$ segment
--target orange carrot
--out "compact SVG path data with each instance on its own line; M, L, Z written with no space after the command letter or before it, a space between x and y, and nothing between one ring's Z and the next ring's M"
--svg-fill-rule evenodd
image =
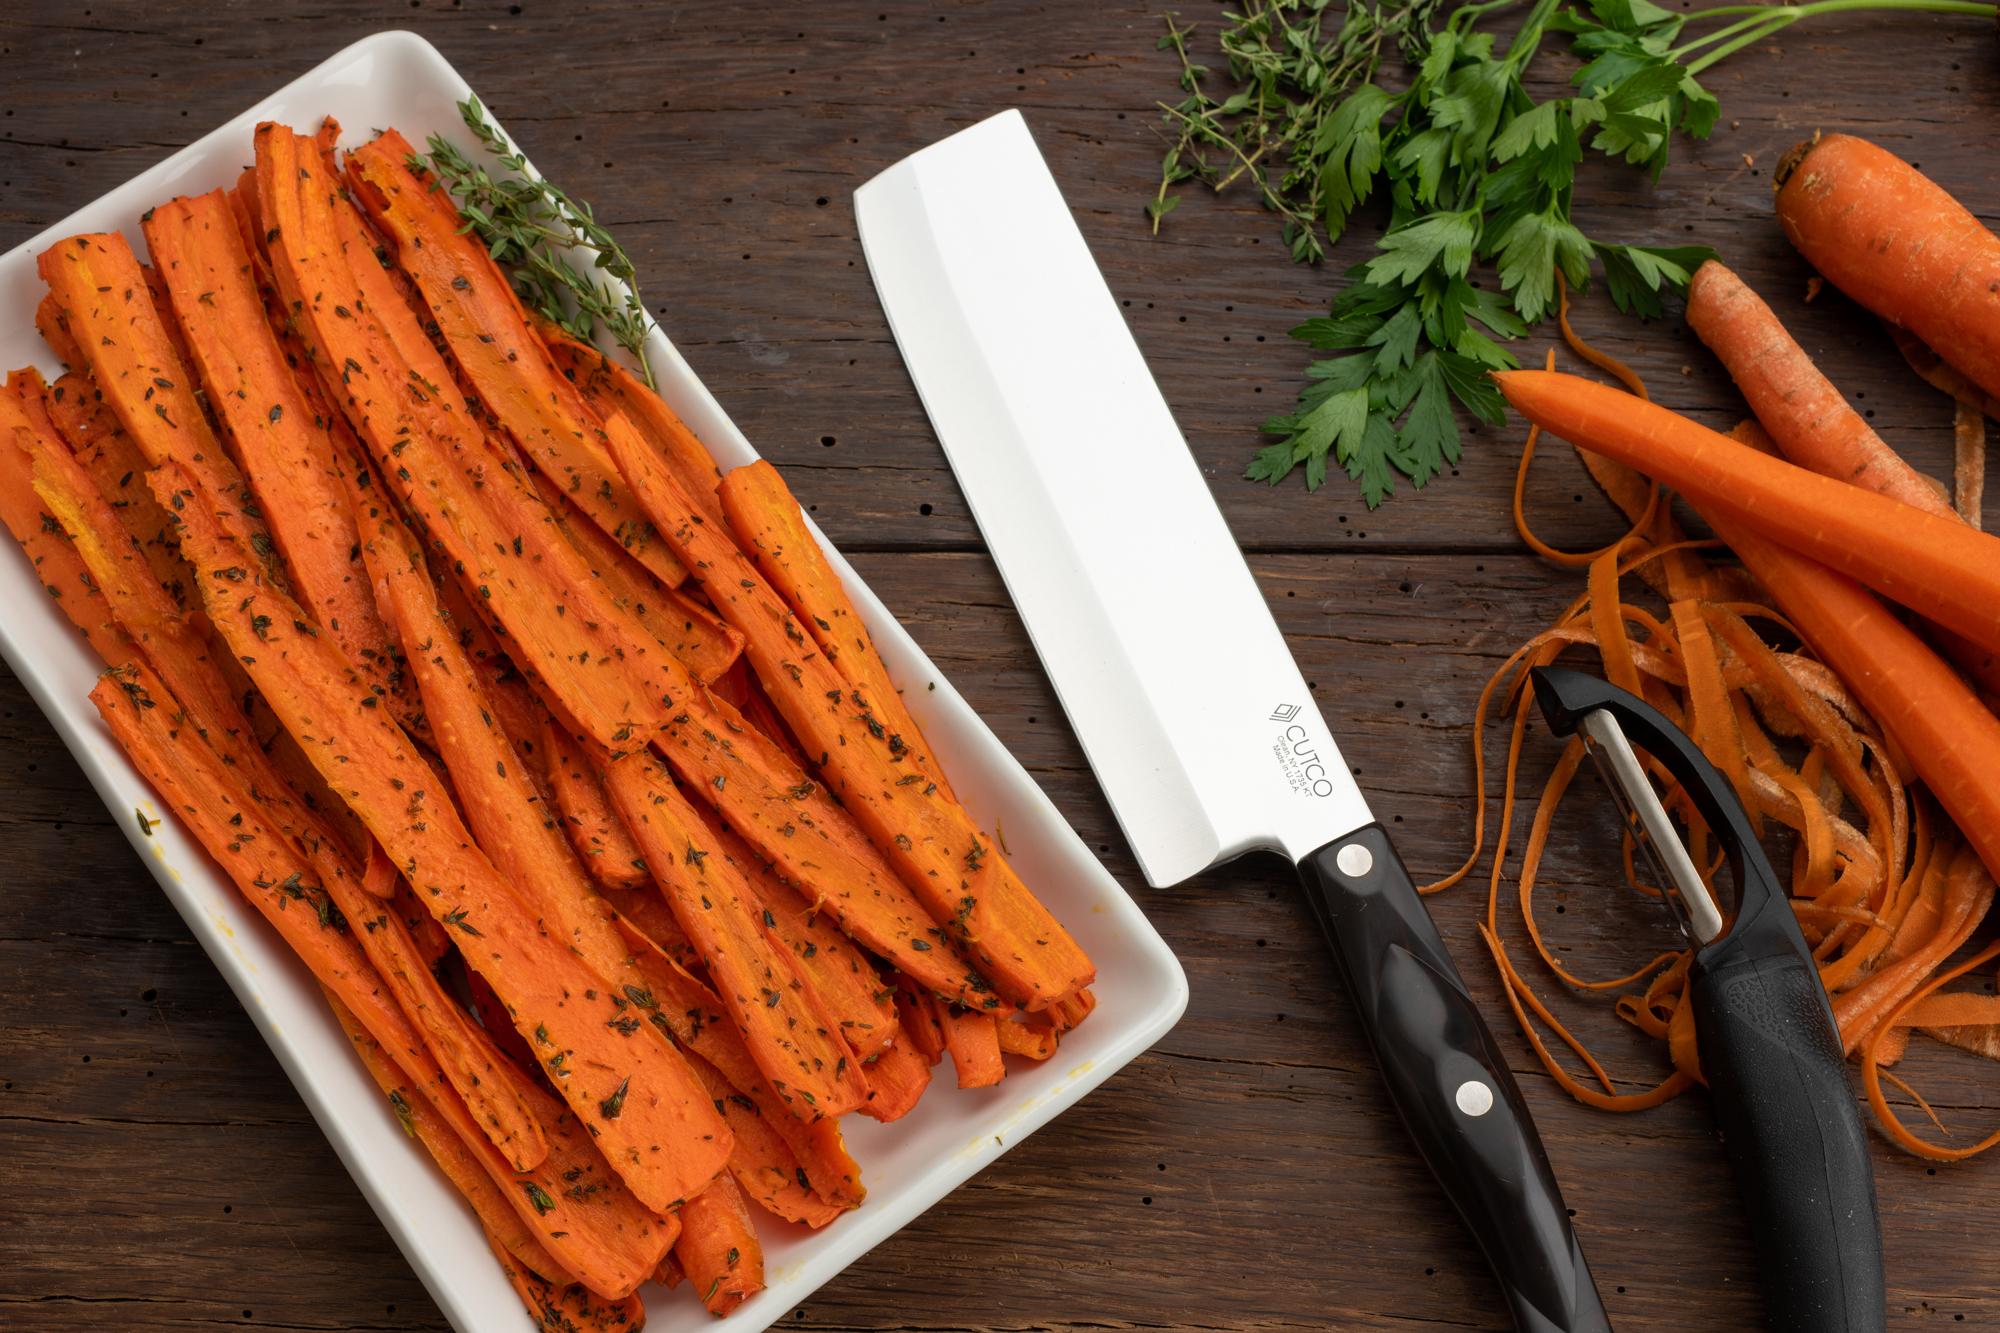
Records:
M937 764L845 589L807 525L803 511L778 472L768 461L762 459L729 472L717 492L731 529L757 567L860 700L891 734L911 749L914 761L948 798L956 799L942 766Z
M900 1119L915 1107L931 1081L931 1061L916 1050L913 1039L905 1035L888 1046L865 1068L870 1084L870 1099L861 1109L862 1114L886 1123Z
M564 833L593 880L608 889L628 891L650 887L652 882L639 847L616 814L595 763L562 725L544 714L539 734L543 769Z
M176 352L128 241L119 233L78 235L56 243L37 257L38 270L56 300L62 322L98 389L149 462L156 466L171 459L181 465L201 493L222 509L224 526L245 545L268 544L268 535L256 518L255 497L209 426L191 371Z
M60 302L53 293L45 293L36 306L34 320L37 331L43 340L71 372L87 373L88 364L67 327Z
M506 634L514 665L534 676L599 743L615 748L640 739L663 723L668 698L685 672L621 611L609 604L541 501L486 439L415 318L394 291L368 296L385 275L372 252L345 251L341 228L360 225L313 141L266 123L257 130L257 197L279 286L317 356L327 387L380 470L380 476L418 518L483 615Z
M1992 293L2000 288L2000 239L1944 190L1894 154L1866 140L1835 134L1797 145L1784 156L1774 176L1777 214L1787 238L1818 271L1857 303L1911 332L1990 394L2000 394L2000 326L1992 317Z
M814 1228L825 1226L846 1209L816 1195L806 1180L801 1164L783 1136L764 1117L755 1101L738 1091L712 1064L692 1054L688 1061L729 1124L735 1137L729 1170L750 1200L775 1216Z
M850 938L827 921L822 921L798 892L778 878L710 809L695 807L717 850L739 871L761 905L769 928L791 951L800 976L817 991L858 1059L869 1060L893 1039L896 1032L896 1014L890 990L882 983L873 963Z
M225 763L189 725L166 685L141 666L121 681L106 677L91 695L114 737L160 796L320 982L346 1006L406 1073L495 1181L518 1216L562 1267L605 1295L626 1295L650 1272L677 1234L677 1225L645 1209L605 1164L575 1118L560 1113L560 1104L522 1078L516 1088L530 1103L550 1142L550 1157L532 1172L516 1175L479 1130L355 941L303 886L313 867L293 842L269 824L242 781L240 768Z
M351 1044L390 1105L407 1135L421 1143L441 1171L473 1209L486 1233L528 1270L549 1281L566 1283L573 1280L516 1214L502 1190L485 1171L478 1157L466 1148L449 1125L371 1034L332 992L322 990Z
M1682 492L1713 522L1728 522L1769 537L1903 604L1988 649L2000 652L2000 538L1970 529L1953 518L1936 515L1761 454L1663 408L1594 382L1552 372L1511 370L1494 375L1504 395L1524 415L1544 429L1641 470Z
M1727 268L1712 259L1699 267L1689 285L1686 312L1690 326L1722 361L1760 421L1791 462L1940 515L1950 515L1950 505L1877 434L1818 369L1764 301Z
M43 586L108 667L119 667L138 658L139 648L118 624L84 561L55 516L49 513L34 490L31 446L37 434L22 407L17 393L0 389L0 519L21 546Z
M458 933L466 963L486 976L582 1125L588 1125L612 1166L650 1208L665 1212L700 1188L727 1163L729 1133L672 1048L617 1026L631 1003L608 990L581 959L547 932L539 916L493 867L436 784L436 776L393 720L383 714L331 642L291 628L302 617L295 601L244 569L241 553L210 515L190 505L182 513L181 547L194 563L211 618L247 668L254 683L331 787L397 862L435 918ZM171 465L156 473L156 493L173 495L182 484Z
M574 383L601 423L623 415L675 474L712 522L723 523L723 515L715 495L720 476L708 450L663 400L641 380L597 348L581 342L540 316L534 318L537 331L558 369Z
M540 469L633 558L671 587L683 581L686 573L635 504L606 451L600 427L549 358L531 327L511 283L435 184L420 181L408 166L414 152L401 135L390 129L347 157L347 178L355 194L393 246L397 265L410 279L475 395Z
M270 324L227 199L218 191L159 205L147 214L144 231L209 400L229 437L301 603L359 667L388 693L389 632L370 597L341 477L343 465L330 432L333 423L308 400Z
M933 1067L940 1061L946 1049L942 1009L932 1002L932 997L905 978L899 981L895 999L899 1015L899 1030L910 1039L913 1050Z
M763 1253L741 1191L732 1176L724 1175L702 1193L689 1200L681 1211L682 1232L674 1247L674 1256L709 1312L718 1316L727 1314L764 1288Z
M946 1048L953 1058L959 1088L978 1088L996 1085L1004 1078L1005 1070L997 1024L992 1015L947 1008L941 1017Z
M577 508L573 497L564 495L549 476L537 472L531 479L564 533L600 579L613 602L630 613L702 683L712 682L739 660L742 644L741 636L707 608L677 588L664 583Z
M712 837L662 765L640 755L610 764L605 781L619 814L639 844L649 870L671 904L677 920L706 963L721 1000L761 1070L795 1115L808 1119L854 1110L866 1097L866 1083L852 1052L820 994L803 980L791 956L766 923L761 905L740 871L719 853Z
M823 1116L808 1123L787 1111L783 1098L765 1078L714 992L672 959L660 943L639 930L631 919L620 915L618 923L634 950L634 960L657 1004L648 1010L651 1022L672 1034L686 1051L710 1063L785 1142L806 1173L808 1184L822 1199L844 1209L858 1206L865 1196L858 1166L846 1150L836 1116Z
M2000 875L2000 792L1991 779L2000 758L2000 723L1958 674L1880 602L1851 581L1716 514L1707 514L1718 534L1735 551L1822 660L1830 666L1892 738L1992 871Z
M645 1311L636 1295L629 1294L613 1299L600 1296L581 1283L553 1280L537 1272L489 1229L486 1237L502 1270L540 1329L570 1333L637 1333L645 1327Z
M1094 972L1088 956L1023 883L962 806L944 794L909 758L909 745L891 734L819 652L800 651L810 640L773 590L723 534L715 532L675 479L650 453L630 446L613 432L612 453L656 527L693 572L723 617L743 633L752 668L797 736L813 750L847 808L925 906L945 936L963 944L1003 997L1030 1010L1042 1007L1091 982Z
M998 1040L1001 1051L1038 1061L1044 1061L1052 1057L1058 1049L1058 1035L1053 1027L1017 1020L1008 1020L997 1023Z

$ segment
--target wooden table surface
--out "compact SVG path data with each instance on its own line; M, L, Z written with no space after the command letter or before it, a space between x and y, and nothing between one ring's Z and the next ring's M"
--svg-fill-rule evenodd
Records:
M1253 859L1167 890L1146 890L986 555L889 337L856 243L849 193L880 167L990 112L1023 107L1362 784L1422 875L1456 863L1470 830L1469 714L1485 674L1577 592L1579 580L1524 553L1507 515L1517 432L1477 431L1453 474L1372 514L1338 481L1318 495L1239 480L1261 417L1288 404L1305 358L1284 332L1326 302L1337 271L1295 268L1248 196L1187 200L1158 240L1141 223L1159 156L1154 99L1173 93L1156 1L985 5L472 3L149 4L89 0L10 7L0 19L0 250L23 241L351 41L389 25L420 30L479 88L545 171L589 196L631 251L665 326L723 404L1149 913L1184 961L1194 992L1187 1018L1153 1051L809 1300L788 1325L808 1330L1503 1328L1489 1275L1405 1143L1311 923L1282 865ZM0 671L0 1325L12 1329L442 1329L446 1327L214 970L119 835L25 691ZM1914 159L1989 219L2000 214L1992 131L2000 90L1990 30L1973 20L1856 18L1795 33L1716 71L1723 120L1709 145L1680 145L1661 185L1601 163L1587 169L1577 215L1593 235L1712 244L1767 295L1884 433L1930 470L1947 467L1950 410L1906 373L1880 331L1832 292L1804 306L1805 271L1770 220L1768 169L1787 145L1816 129L1862 130ZM1760 1317L1747 1234L1702 1095L1622 1119L1584 1109L1554 1088L1508 1020L1473 929L1484 891L1467 885L1432 906L1515 1060L1614 1320L1621 1329L1753 1328ZM1875 1141L1894 1325L2000 1328L2000 1272L1983 1243L2000 1159L1933 1170ZM1605 972L1670 938L1664 919L1618 895L1601 816L1566 819L1549 868L1549 926L1575 963ZM1660 397L1715 424L1741 413L1726 378L1674 317L1644 328L1587 306L1585 320L1649 373ZM2000 1070L1920 1046L1907 1071L1961 1133L1981 1133L2000 1110ZM1544 534L1574 546L1614 535L1609 509L1568 456L1550 457L1537 488ZM1636 1078L1658 1070L1658 1057L1598 1008L1588 1026ZM1551 91L1569 66L1540 62Z

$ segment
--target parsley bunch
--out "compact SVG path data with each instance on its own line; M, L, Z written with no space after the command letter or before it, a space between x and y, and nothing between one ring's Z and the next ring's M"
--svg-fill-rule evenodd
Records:
M1964 0L1822 0L1800 5L1726 4L1682 16L1646 0L1534 0L1502 39L1494 20L1521 7L1521 0L1462 3L1437 27L1435 0L1352 0L1332 38L1321 36L1330 0L1251 0L1220 39L1237 90L1218 102L1204 90L1208 71L1189 56L1191 29L1169 20L1160 45L1179 54L1186 100L1163 108L1170 133L1160 191L1146 208L1155 230L1177 200L1173 187L1194 179L1219 190L1247 178L1280 219L1293 258L1316 263L1365 204L1382 201L1388 221L1371 257L1352 268L1327 317L1307 321L1291 333L1327 357L1310 363L1296 409L1263 424L1278 439L1253 457L1245 476L1275 485L1303 467L1307 488L1318 489L1336 464L1356 482L1370 508L1391 494L1398 475L1420 487L1462 454L1455 406L1498 426L1505 412L1486 372L1516 365L1505 345L1555 310L1560 282L1580 292L1599 270L1618 309L1647 318L1662 313L1662 292L1684 287L1707 247L1639 245L1586 236L1570 219L1576 169L1588 148L1659 175L1675 134L1706 138L1720 107L1696 77L1716 62L1807 17L1867 8L1994 15L1995 5ZM1571 94L1538 102L1525 91L1524 75L1548 35L1561 33L1583 60ZM1375 81L1391 47L1408 69L1399 92ZM1731 20L1704 35L1683 40L1689 22ZM1498 286L1475 283L1474 264L1491 269Z

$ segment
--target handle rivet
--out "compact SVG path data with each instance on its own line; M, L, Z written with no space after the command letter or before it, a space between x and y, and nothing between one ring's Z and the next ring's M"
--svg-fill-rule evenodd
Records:
M1365 845L1358 843L1350 843L1340 848L1336 855L1336 866L1342 874L1350 878L1356 879L1366 876L1373 868L1373 855Z
M1476 1080L1467 1080L1456 1089L1455 1100L1458 1109L1467 1116L1476 1118L1488 1112L1494 1104L1493 1090L1486 1083Z

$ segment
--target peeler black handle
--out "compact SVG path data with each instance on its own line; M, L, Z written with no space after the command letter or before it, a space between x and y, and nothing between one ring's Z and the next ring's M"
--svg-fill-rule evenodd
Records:
M1698 954L1689 974L1698 1047L1722 1139L1751 1221L1769 1327L1782 1333L1870 1333L1884 1329L1886 1301L1879 1227L1868 1145L1827 997L1788 906L1780 899L1751 920L1740 915L1730 933Z
M1729 858L1738 889L1737 914L1725 934L1697 950L1689 973L1699 1055L1723 1142L1752 1224L1769 1328L1783 1333L1873 1333L1885 1327L1886 1300L1880 1233L1868 1145L1828 999L1787 898L1732 788L1687 736L1645 702L1591 675L1543 667L1532 674L1539 705L1557 734L1569 735L1594 710L1607 710L1631 739L1667 767L1694 803Z
M1520 1333L1609 1333L1610 1328L1535 1127L1505 1058L1470 997L1386 831L1371 824L1308 855L1298 868L1403 1122L1496 1273Z

